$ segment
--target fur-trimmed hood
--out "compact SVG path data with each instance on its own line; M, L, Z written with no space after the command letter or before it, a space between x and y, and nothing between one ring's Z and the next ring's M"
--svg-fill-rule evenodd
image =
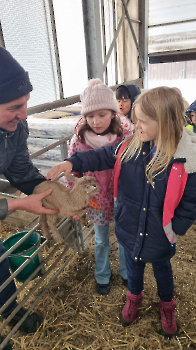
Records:
M174 159L183 158L187 160L184 164L185 171L188 173L196 173L196 134L184 127L182 136L177 148L177 149L174 155Z

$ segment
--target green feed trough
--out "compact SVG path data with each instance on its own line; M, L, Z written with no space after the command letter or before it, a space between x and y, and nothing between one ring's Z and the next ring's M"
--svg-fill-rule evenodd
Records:
M10 269L12 273L14 272L28 259L27 256L31 256L36 250L39 246L41 241L41 237L39 233L35 232L33 232L26 240L9 255L9 263ZM40 264L39 258L37 254L31 261L29 258L29 262L27 266L16 276L16 280L23 283ZM12 247L22 238L29 232L27 231L24 231L14 234L3 241L3 244L7 252L11 247ZM41 271L40 271L32 278L34 279L39 276L41 275Z

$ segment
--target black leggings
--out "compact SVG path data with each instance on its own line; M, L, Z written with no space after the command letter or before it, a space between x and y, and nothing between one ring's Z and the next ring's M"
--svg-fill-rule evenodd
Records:
M14 294L16 290L16 287L13 279L0 293L0 307L2 307L9 298ZM9 266L8 258L5 258L0 264L0 285L1 285L10 277ZM13 309L17 306L16 299L14 299L11 303L6 309L3 313L5 315L9 314L12 310ZM0 241L0 256L2 256L6 251L1 240Z

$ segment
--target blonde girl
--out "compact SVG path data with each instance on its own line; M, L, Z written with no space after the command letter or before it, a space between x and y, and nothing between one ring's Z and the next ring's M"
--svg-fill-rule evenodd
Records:
M143 277L146 263L151 262L157 284L162 333L164 336L171 337L178 331L175 316L175 309L176 305L173 292L173 277L170 259L175 253L177 235L184 235L196 219L196 137L191 131L184 127L185 122L184 113L183 99L178 89L166 87L158 87L141 94L134 103L132 114L136 130L132 139L115 146L105 147L101 149L73 154L64 164L63 168L66 173L76 169L80 171L87 170L90 165L91 171L107 169L115 167L115 182L118 186L117 208L115 215L115 229L117 238L124 248L128 278L128 291L127 300L121 315L121 322L124 327L130 325L136 318L143 299ZM52 171L51 175L53 179L58 175L58 171Z

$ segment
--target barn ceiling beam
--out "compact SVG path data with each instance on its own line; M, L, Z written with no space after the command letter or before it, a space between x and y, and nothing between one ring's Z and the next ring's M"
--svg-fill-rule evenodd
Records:
M133 28L127 7L125 3L125 0L121 0L124 8L127 19L130 29L132 33L133 39L136 46L139 57L139 60L143 70L143 72L145 72L145 68L146 69L142 55L139 44L136 37L135 32Z
M103 59L105 59L106 53L106 28L105 19L105 15L104 0L101 0L101 12L102 22L101 20L102 24L102 39L103 55ZM108 75L107 68L106 66L104 70L103 68L104 76L105 84L108 85Z
M148 0L139 0L138 4L139 8L139 17L140 21L139 30L139 45L141 52L142 56L144 60L145 71L142 71L142 67L140 65L140 74L139 76L144 78L143 81L143 87L146 88L148 87L148 13L148 5Z
M165 52L155 53L151 53L147 56L149 56L149 64L163 63L176 62L185 61L196 60L196 49L191 49L193 50L178 50Z
M39 113L55 109L61 107L68 106L78 102L80 102L80 95L77 95L73 96L47 103L27 108L27 115L31 115L37 113ZM133 84L141 88L142 88L142 79L138 78L139 79L132 80L127 82L127 84ZM122 84L117 84L109 87L114 91L116 91L117 87L121 85Z
M157 27L161 26L164 26L173 25L186 23L191 22L196 22L196 18L192 18L194 19L180 20L182 21L176 21L164 23L152 24L147 27L149 28Z
M5 48L4 38L3 37L3 33L1 23L0 21L0 46Z
M102 46L100 28L101 28L100 17L100 4L99 0L82 0L83 16L84 27L85 41L86 53L87 65L87 69L88 79L99 78L103 81L103 74L102 51Z
M125 13L125 11L123 11L123 14L120 20L117 28L115 32L115 34L109 49L107 55L106 54L105 59L103 65L103 69L104 71L106 67L112 51L116 42L116 40L118 36L121 29L123 23L126 16ZM126 6L128 6L128 5L130 1L131 0L128 0ZM130 20L133 21L133 19Z
M115 71L115 82L117 85L118 81L118 60L117 47L117 43L115 40L113 54L114 59ZM115 37L116 28L117 24L116 17L116 13L117 5L115 0L112 0L113 16L113 34Z
M60 61L59 57L58 40L57 42L56 27L55 21L54 10L52 0L48 0L49 7L50 11L50 18L51 22L53 39L55 54L56 62L56 66L58 79L59 91L60 95L60 99L64 98L63 86L62 79ZM47 17L46 19L46 25L47 23ZM45 8L45 5L44 6Z

